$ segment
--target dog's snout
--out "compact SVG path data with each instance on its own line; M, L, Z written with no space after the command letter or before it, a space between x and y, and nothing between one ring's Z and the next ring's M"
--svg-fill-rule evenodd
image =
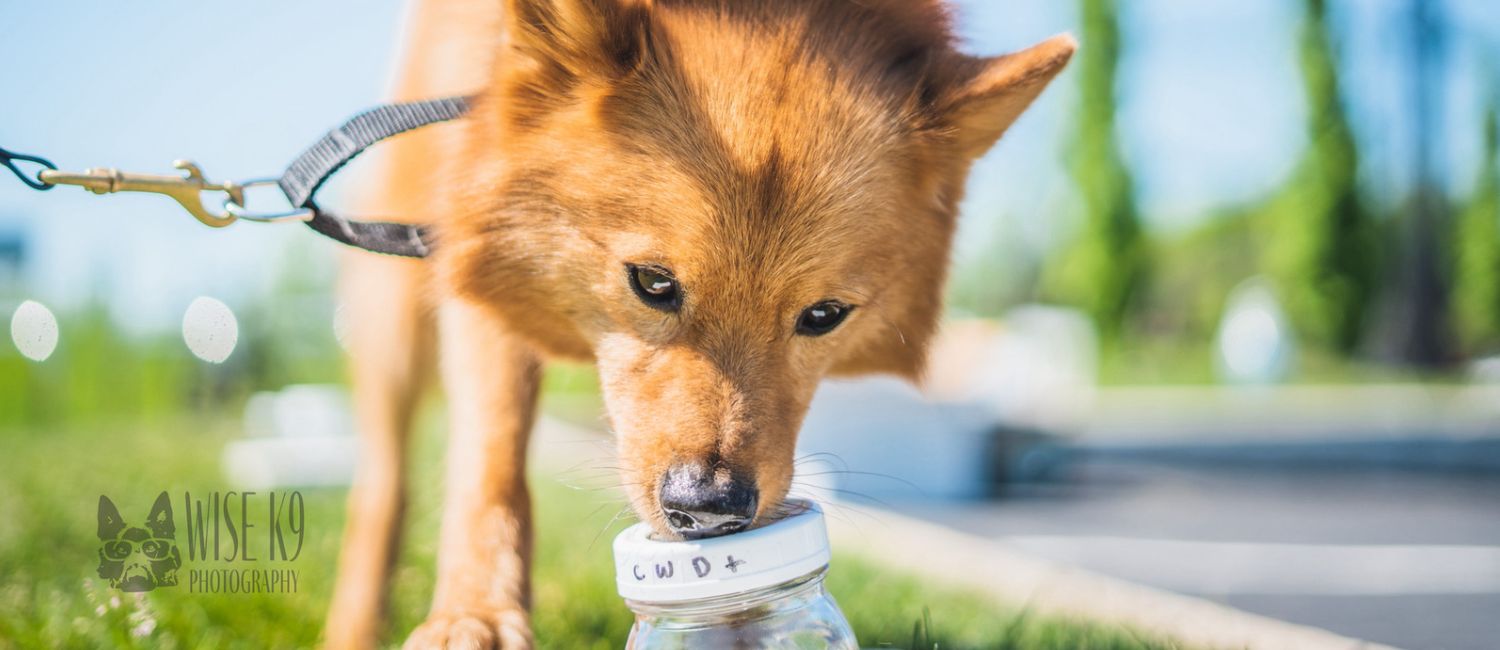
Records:
M714 469L702 463L688 462L674 465L663 475L659 490L659 498L663 512L671 529L688 540L730 534L747 528L753 520L758 502L758 491L753 482L723 468Z

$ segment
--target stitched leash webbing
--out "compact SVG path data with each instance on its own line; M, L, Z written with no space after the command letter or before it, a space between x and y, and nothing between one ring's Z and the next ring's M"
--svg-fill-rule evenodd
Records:
M307 223L310 228L334 240L369 251L407 257L426 257L429 252L425 229L420 226L387 222L349 220L317 207L313 198L325 181L368 147L390 137L422 126L457 119L467 112L470 104L465 96L381 106L357 115L326 135L296 158L277 183L293 206L314 210L315 216Z

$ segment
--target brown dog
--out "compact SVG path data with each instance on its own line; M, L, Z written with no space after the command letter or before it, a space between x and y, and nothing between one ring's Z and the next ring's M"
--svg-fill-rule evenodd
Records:
M452 426L436 591L430 617L407 641L413 647L528 648L530 521L524 463L542 359L561 358L596 362L631 501L638 515L664 533L692 537L728 533L773 518L789 487L796 434L815 387L824 375L881 372L918 377L938 316L956 209L971 162L988 149L1063 67L1076 46L1066 35L1009 56L981 59L956 53L944 10L936 0L416 0L395 100L479 92L469 119L393 143L365 197L372 212L416 215L438 225L437 259L419 263L351 253L345 265L345 305L352 324L351 358L363 443L326 641L332 647L364 647L375 642L403 504L406 435L432 341L439 339Z

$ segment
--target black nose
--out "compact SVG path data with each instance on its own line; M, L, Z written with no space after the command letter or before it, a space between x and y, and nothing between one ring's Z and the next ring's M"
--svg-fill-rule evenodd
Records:
M687 539L696 539L724 535L740 531L749 526L755 514L758 500L758 491L753 483L724 468L711 468L706 464L695 462L674 464L663 476L659 490L659 499L665 516L672 530Z

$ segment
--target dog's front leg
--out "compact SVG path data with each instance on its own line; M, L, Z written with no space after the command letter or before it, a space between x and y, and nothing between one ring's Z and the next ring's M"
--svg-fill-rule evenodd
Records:
M407 648L531 648L531 637L527 611L530 595L531 524L529 495L525 477L525 455L540 379L540 364L528 346L509 333L483 307L454 299L444 304L440 317L443 374L450 411L450 433L446 472L446 489L434 600L428 619L407 640Z

